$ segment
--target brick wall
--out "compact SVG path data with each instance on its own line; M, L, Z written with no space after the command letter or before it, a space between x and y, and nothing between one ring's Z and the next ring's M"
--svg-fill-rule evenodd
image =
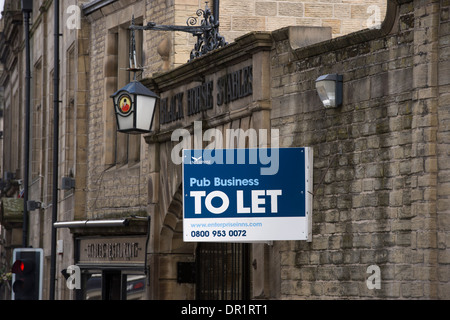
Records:
M402 1L397 10L396 2L389 1L387 21L381 30L363 31L350 36L295 50L290 47L287 29L274 32L275 45L272 54L272 127L280 128L281 147L313 146L314 150L314 185L313 242L283 242L275 246L280 252L281 298L449 298L450 287L449 266L450 261L449 180L448 123L450 106L449 95L449 1L423 1L415 7L413 1ZM339 73L344 75L344 100L342 108L329 110L323 108L316 92L314 80L319 76L328 73ZM381 273L381 289L369 289L366 284L369 274L366 269L372 265L380 266ZM398 22L393 21L398 14Z

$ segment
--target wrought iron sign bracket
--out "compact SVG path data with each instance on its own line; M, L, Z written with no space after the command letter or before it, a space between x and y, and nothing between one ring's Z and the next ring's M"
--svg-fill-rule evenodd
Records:
M134 24L134 18L129 28L134 34L134 30L144 30L167 31L179 31L189 33L197 37L197 42L191 52L189 62L207 53L219 48L226 46L228 43L226 42L224 37L219 34L219 29L218 14L213 16L206 2L205 10L198 9L196 13L197 17L193 17L189 17L186 22L187 26L165 25L159 25L153 22L149 22L146 26L138 26ZM200 17L204 16L199 25L195 25L198 23L198 17ZM214 8L218 11L218 6Z

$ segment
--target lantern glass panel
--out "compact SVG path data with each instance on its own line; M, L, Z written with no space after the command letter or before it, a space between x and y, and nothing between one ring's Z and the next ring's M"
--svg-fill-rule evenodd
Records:
M156 98L154 97L138 95L136 99L136 109L137 113L136 118L136 128L140 130L144 130L148 131L152 129L151 128L156 100Z
M118 130L120 131L133 129L134 125L134 120L133 122L134 114L134 108L135 108L133 99L132 95L124 94L118 94L114 99L115 110L117 119ZM126 104L129 103L129 105Z

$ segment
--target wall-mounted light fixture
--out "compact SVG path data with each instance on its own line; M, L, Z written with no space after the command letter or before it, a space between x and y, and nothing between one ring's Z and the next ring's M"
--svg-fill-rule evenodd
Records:
M113 98L115 112L117 123L117 131L124 133L134 134L149 133L152 126L156 102L158 96L153 92L136 80L136 72L143 70L136 62L136 46L134 30L131 30L130 53L129 59L130 63L128 71L134 72L133 81L129 83L110 96ZM132 25L134 25L134 15L132 21Z
M116 92L111 96L113 98L117 124L117 131L125 133L132 133L137 134L150 132L154 116L156 100L159 97L153 92L137 81L133 81L124 87Z
M156 101L159 97L136 80L136 72L143 69L136 64L135 30L179 31L190 33L198 38L197 43L191 53L191 60L199 57L211 51L227 45L226 40L218 33L219 25L219 0L214 0L214 16L206 3L205 10L199 9L196 13L198 17L204 16L199 26L195 26L198 20L195 16L187 19L187 26L161 25L151 22L144 26L136 26L134 23L134 15L132 18L132 23L129 29L131 30L130 53L130 65L128 71L134 72L134 80L112 95L117 122L117 131L125 133L132 133L137 134L150 132L154 114Z
M334 108L338 107L342 105L343 89L343 76L338 74L328 74L320 76L316 80L316 89L323 104L325 108Z

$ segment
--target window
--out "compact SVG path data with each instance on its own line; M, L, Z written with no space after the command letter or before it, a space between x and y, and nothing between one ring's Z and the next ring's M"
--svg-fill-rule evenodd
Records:
M75 50L74 46L71 46L67 53L66 92L66 98L64 112L65 113L64 118L65 123L64 123L62 135L63 135L64 150L63 155L64 156L63 163L65 167L63 171L66 176L70 176L75 173L73 172L75 163L74 159L75 157L75 107L75 83L76 79L75 70Z
M127 70L130 64L130 49L131 33L128 29L130 22L110 30L107 37L106 53L105 74L106 87L105 99L108 99L106 114L105 139L106 149L105 164L115 165L119 166L127 164L131 165L140 161L141 136L137 135L131 135L117 132L115 116L113 111L112 100L109 96L113 93L133 80L133 74ZM136 57L138 64L143 65L143 36L142 31L135 31L136 51ZM136 73L136 79L139 80L141 75ZM140 24L136 21L135 24Z
M54 120L54 105L53 101L54 95L54 86L49 84L48 89L48 101L45 108L46 116L46 121L47 125L46 129L45 140L43 145L46 150L46 161L45 174L47 182L46 185L46 190L44 190L44 203L52 203L53 181L53 153ZM48 75L48 79L54 79L54 72L55 71L51 70Z
M85 300L144 300L146 297L146 277L143 273L121 270L85 270L82 275L82 282L81 293L78 299Z
M42 71L41 62L39 61L35 66L34 70L33 81L33 98L31 103L32 121L32 134L30 142L31 142L31 176L32 180L39 178L41 170L41 166L42 144L42 133L43 129L42 122L42 114L43 116L42 107Z

